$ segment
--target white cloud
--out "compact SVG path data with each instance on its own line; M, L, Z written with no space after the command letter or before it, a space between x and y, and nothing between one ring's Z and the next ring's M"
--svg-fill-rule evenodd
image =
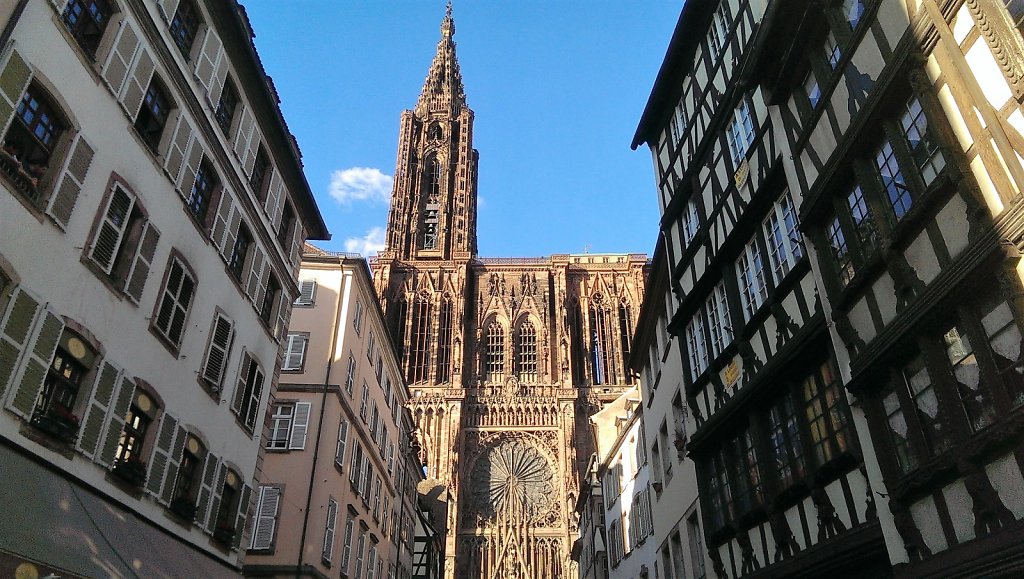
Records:
M345 239L345 252L358 253L364 256L368 257L385 249L385 232L383 227L372 227L364 237L353 237Z
M369 201L389 203L393 181L393 177L383 174L378 168L358 167L332 171L329 187L329 193L338 203L347 204L353 201Z

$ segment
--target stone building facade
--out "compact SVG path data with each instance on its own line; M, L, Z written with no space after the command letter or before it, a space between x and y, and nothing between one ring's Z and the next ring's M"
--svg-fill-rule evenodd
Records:
M445 576L553 578L573 574L568 556L572 538L570 526L580 478L593 451L585 418L631 383L625 365L645 282L646 255L554 255L542 258L489 259L477 257L477 152L473 147L473 113L467 104L453 38L455 29L450 10L442 22L440 42L415 108L402 114L398 155L385 250L373 261L374 281L412 393L410 404L429 480L448 491L450 497L445 544Z
M7 513L0 525L0 569L23 576L172 576L184 572L206 577L237 575L244 550L248 509L260 463L263 414L277 381L280 348L297 288L295 282L303 240L328 236L303 172L300 153L281 115L276 94L257 56L244 9L235 1L25 0L0 3L0 272L0 476Z

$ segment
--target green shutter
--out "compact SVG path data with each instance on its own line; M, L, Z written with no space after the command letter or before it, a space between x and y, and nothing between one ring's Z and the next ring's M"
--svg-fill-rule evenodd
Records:
M63 320L50 311L45 311L41 320L37 322L38 328L35 333L34 347L27 352L27 356L18 386L8 407L17 414L26 418L30 416L46 376L47 370L52 361L54 352L64 327Z
M21 56L17 50L12 49L9 57L3 69L0 73L0 108L0 127L5 133L16 107L29 83L32 75L32 68Z
M62 228L66 228L83 185L94 155L94 150L79 133L62 172L57 179L58 186L50 201L47 212Z
M248 484L244 484L242 488L237 515L235 525L235 532L233 540L232 548L237 550L239 548L244 531L248 512L252 489Z
M178 427L178 421L171 415L165 412L161 418L160 427L157 432L157 437L153 449L148 476L147 491L155 496L159 495L168 463L168 458L174 443Z
M30 294L17 287L8 304L7 310L0 319L0 400L2 400L9 384L13 381L20 363L32 327L40 310L40 302Z
M119 368L105 360L97 374L92 394L82 426L78 443L78 448L86 457L95 458L114 392L121 375Z
M184 449L185 444L188 437L187 432L179 425L176 430L173 444L167 458L167 467L165 471L163 482L158 500L165 505L169 505L173 496L174 488L177 481L178 472Z
M211 453L207 453L204 468L202 472L201 486L197 502L196 517L195 519L202 528L208 532L212 532L207 522L207 508L210 504L213 491L213 484L218 468L223 466L217 457Z
M107 467L112 466L130 405L134 397L135 389L135 383L122 373L112 404L108 409L105 432L96 462Z
M208 516L204 521L207 532L212 533L216 530L217 518L221 506L223 491L225 484L228 468L226 462L222 462L218 471L215 479L211 481L211 501L210 510Z

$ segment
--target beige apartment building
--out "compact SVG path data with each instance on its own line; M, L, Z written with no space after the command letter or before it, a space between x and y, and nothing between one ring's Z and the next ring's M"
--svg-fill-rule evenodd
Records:
M260 484L255 493L254 527L246 558L245 575L252 577L291 577L408 578L413 571L414 527L420 516L416 486L423 476L414 445L410 444L412 417L405 408L409 396L376 298L366 261L359 255L330 253L307 245L300 272L299 288L282 363L281 382L266 419L265 453Z
M276 382L279 350L297 288L295 278L303 239L329 236L302 172L300 156L252 43L250 23L238 2L108 0L5 1L0 34L0 466L6 515L0 523L0 568L19 569L19 576L176 576L186 570L194 576L217 577L238 574L254 477L258 471L262 417Z

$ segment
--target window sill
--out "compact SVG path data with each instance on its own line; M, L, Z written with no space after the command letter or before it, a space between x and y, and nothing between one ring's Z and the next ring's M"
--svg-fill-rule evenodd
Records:
M178 345L173 344L154 324L150 324L149 329L150 333L157 338L157 341L164 346L173 358L178 359L180 355L180 344ZM156 320L156 313L154 313L153 319Z

